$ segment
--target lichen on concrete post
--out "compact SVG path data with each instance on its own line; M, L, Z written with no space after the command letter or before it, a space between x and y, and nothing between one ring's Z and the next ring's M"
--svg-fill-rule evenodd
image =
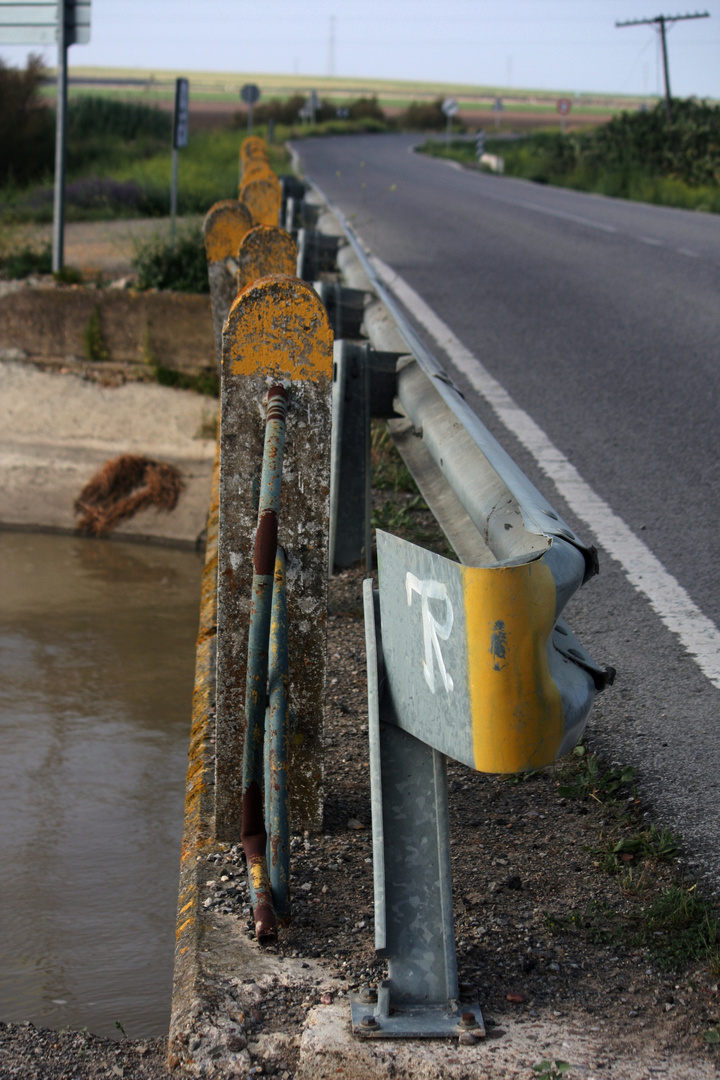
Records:
M218 609L215 833L218 840L238 842L241 831L241 785L247 653L254 547L265 424L265 398L270 384L286 386L289 397L278 541L286 551L289 661L289 708L291 719L289 786L293 826L317 830L322 825L322 741L325 700L329 475L333 338L325 308L311 286L291 276L277 275L254 281L234 300L223 334L220 506L218 565Z
M259 225L249 231L243 239L237 254L237 263L238 267L236 283L238 292L259 278L277 274L294 276L297 260L297 247L290 234L277 226Z
M254 224L264 224L274 226L279 225L279 217L282 200L282 192L280 184L274 173L264 176L241 181L239 197L251 213Z
M251 213L245 205L235 200L223 200L213 205L206 215L203 225L208 271L217 359L220 366L222 351L222 329L237 291L234 261L243 238L253 225Z

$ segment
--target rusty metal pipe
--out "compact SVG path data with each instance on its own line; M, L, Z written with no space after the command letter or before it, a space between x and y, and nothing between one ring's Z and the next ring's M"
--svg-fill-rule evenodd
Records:
M265 794L270 836L267 851L271 887L274 909L281 923L289 921L289 866L290 848L287 779L289 748L288 709L288 639L285 552L278 546L276 559L269 644L269 707L267 711L265 738L267 760Z
M265 436L254 560L247 664L243 761L242 814L241 839L247 860L250 891L257 939L260 944L273 944L277 938L277 921L273 907L266 855L267 836L263 811L263 750L268 671L268 650L277 545L278 521L288 394L283 386L272 386L268 392Z

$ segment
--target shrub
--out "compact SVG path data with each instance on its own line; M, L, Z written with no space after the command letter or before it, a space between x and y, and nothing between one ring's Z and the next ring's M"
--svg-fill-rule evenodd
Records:
M52 171L54 158L54 114L39 98L39 89L47 72L38 56L29 56L25 70L9 68L0 60L0 179L2 185L10 183L21 185L39 179Z
M34 273L47 274L51 273L51 247L47 245L39 249L26 245L8 253L0 261L0 266L4 277L12 279L20 279L25 278Z
M447 118L442 109L442 97L431 103L425 102L412 102L402 114L399 119L400 126L412 130L441 130L447 127Z
M209 293L206 256L203 237L200 227L179 234L173 250L166 239L157 237L149 243L139 247L132 261L133 268L138 272L138 288L143 289L155 288L194 293Z
M377 120L381 122L386 122L385 114L379 105L376 95L369 98L362 97L354 101L349 108L349 118L352 120Z

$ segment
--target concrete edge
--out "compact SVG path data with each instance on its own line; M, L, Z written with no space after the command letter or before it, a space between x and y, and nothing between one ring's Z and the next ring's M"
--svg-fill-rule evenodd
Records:
M214 844L212 839L214 767L215 664L217 600L217 559L220 443L218 439L208 517L205 562L202 576L199 628L197 643L195 681L192 700L192 718L185 795L184 823L181 848L175 954L169 1048L169 1063L172 1068L180 1064L190 1064L187 1034L204 1007L201 957L203 923L199 888L203 854Z

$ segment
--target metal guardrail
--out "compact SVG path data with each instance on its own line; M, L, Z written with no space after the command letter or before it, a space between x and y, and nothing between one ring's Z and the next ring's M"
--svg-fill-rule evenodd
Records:
M450 1036L485 1032L478 1002L461 1002L453 930L446 769L448 755L479 771L502 773L542 767L570 749L581 735L593 700L615 674L596 665L560 617L569 598L597 569L596 553L571 530L476 417L453 382L411 327L347 220L333 207L354 255L340 258L350 289L325 282L313 289L301 280L329 270L342 240L307 227L315 215L299 203L295 185L286 184L286 215L298 229L296 278L286 273L295 255L291 238L272 223L251 231L227 209L209 214L206 237L215 323L227 301L228 277L244 264L236 236L247 246L245 289L223 316L220 498L218 560L215 836L220 840L244 839L259 941L276 939L275 914L288 914L286 754L290 741L294 810L308 827L320 827L328 558L352 563L362 550L370 564L370 416L385 416L393 439L461 561L456 563L378 530L378 591L365 581L376 949L388 961L388 980L351 996L353 1030L362 1037ZM246 187L263 182L260 148L251 144L242 162ZM372 342L332 340L331 323L342 333L357 334L360 299L375 294L363 307L363 327ZM279 260L281 274L251 280ZM256 226L266 210L248 200ZM271 260L248 255L255 241ZM243 775L238 777L238 751L243 747ZM282 448L286 422L293 435ZM256 466L265 445L262 477ZM333 425L330 454L331 389Z
M387 426L413 477L462 561L456 563L386 533L377 532L379 592L365 582L365 606L374 859L376 951L388 960L388 977L374 993L367 988L351 997L353 1029L361 1037L446 1036L469 1030L485 1034L478 1002L461 1005L457 974L450 879L446 760L449 756L480 772L507 773L543 767L571 749L582 735L594 697L614 678L614 670L598 667L560 616L571 595L599 569L595 550L581 541L473 413L457 387L410 325L347 220L315 184L311 185L342 225L355 257L342 259L346 281L371 287L377 298L366 309L364 328L374 346L401 352L395 371L394 416ZM345 397L347 343L335 343L337 396ZM331 494L332 551L342 550L341 510ZM372 413L372 396L368 390L371 351L365 347L365 370L359 377ZM332 477L340 476L343 464L333 460ZM334 434L335 451L343 446L342 432ZM354 469L360 471L360 447Z

